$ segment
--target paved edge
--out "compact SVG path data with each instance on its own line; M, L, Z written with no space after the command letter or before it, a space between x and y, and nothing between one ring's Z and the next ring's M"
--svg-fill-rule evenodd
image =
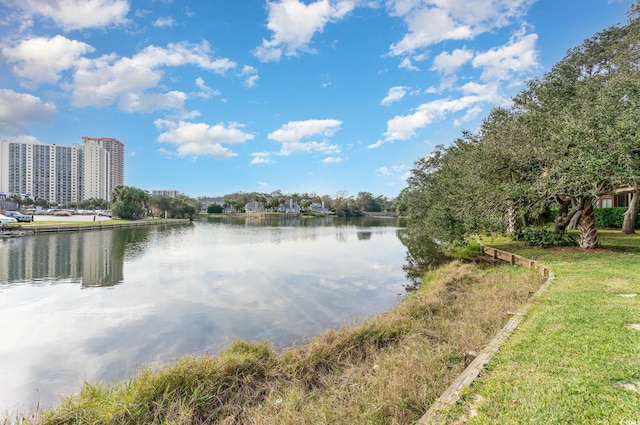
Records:
M75 226L72 224L61 226L55 224L41 225L24 225L14 229L34 233L32 234L52 233L75 232L94 230L106 230L120 228L138 227L142 226L157 225L188 224L191 223L186 219L158 220L146 220L141 220L126 222L101 224L101 222L97 222L98 224Z
M515 254L489 247L483 246L482 250L484 254L498 260L521 265L531 269L538 270L546 279L540 287L518 311L468 366L432 405L417 423L417 425L424 425L431 424L440 419L440 412L444 409L449 407L457 402L463 390L471 385L489 362L492 357L509 338L518 327L533 301L544 293L555 276L545 265Z

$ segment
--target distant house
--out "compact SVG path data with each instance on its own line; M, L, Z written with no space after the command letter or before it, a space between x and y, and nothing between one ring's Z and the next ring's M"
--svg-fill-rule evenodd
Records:
M260 213L265 212L264 202L253 201L248 203L245 206L245 212L250 213Z
M199 197L195 200L201 205L203 211L207 211L208 207L211 205L219 205L223 207L225 206L223 197Z
M299 204L295 203L294 203L292 199L289 199L289 200L280 205L279 210L280 212L289 213L299 214L300 213L302 209Z
M324 201L322 203L312 202L308 209L312 211L310 212L317 213L328 213L331 211L327 208L325 208Z
M633 190L631 186L624 186L616 189L613 194L600 196L598 199L598 207L604 208L619 207L629 207L633 194Z
M180 195L180 192L177 190L152 190L152 196L162 196L171 198L176 197Z

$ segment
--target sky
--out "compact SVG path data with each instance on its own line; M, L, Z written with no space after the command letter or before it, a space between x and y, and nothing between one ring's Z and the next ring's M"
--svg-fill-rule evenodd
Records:
M510 99L524 88L525 80L542 75L565 56L566 51L609 26L624 24L631 0L71 0L0 0L0 139L70 145L81 142L81 136L116 138L125 144L125 184L148 190L172 188L190 196L219 196L235 192L315 193L322 195L370 193L393 198L401 192L415 160L429 155L437 145L448 145L466 130L475 131L493 107L510 105Z

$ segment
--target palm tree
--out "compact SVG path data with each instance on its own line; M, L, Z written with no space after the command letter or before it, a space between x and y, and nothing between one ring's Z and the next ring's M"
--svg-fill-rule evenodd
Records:
M8 200L17 204L17 208L20 209L23 202L23 201L20 195L18 194L11 194L8 198Z

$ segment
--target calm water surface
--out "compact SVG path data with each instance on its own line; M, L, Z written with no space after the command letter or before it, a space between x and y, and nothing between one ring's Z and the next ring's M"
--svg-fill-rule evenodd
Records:
M223 218L181 226L109 230L0 240L0 411L52 406L62 395L79 390L83 382L107 381L132 375L143 364L163 364L185 354L215 353L235 339L268 339L280 346L302 341L324 329L390 309L402 298L407 281L402 270L406 249L399 240L396 220L374 219L347 222L336 219L282 219L275 221Z

